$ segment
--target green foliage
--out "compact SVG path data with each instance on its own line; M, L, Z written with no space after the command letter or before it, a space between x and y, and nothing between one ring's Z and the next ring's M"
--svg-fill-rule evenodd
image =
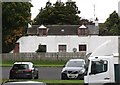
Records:
M65 24L74 24L72 25L76 24L79 24L80 22L80 18L77 14L81 13L80 12L78 9L78 8L75 3L76 2L67 2L65 3L61 2L57 2L54 4L53 5L49 2L47 2L46 5L46 7L41 9L39 13L35 19L33 20L35 21L34 24L44 24L49 25L47 24L51 25L56 24L60 25Z
M106 29L106 31L104 35L120 35L120 17L118 16L118 12L117 14L115 10L111 15L110 13L109 19L108 17L105 23Z
M2 49L3 53L10 52L14 47L15 42L24 34L25 34L27 27L27 23L30 22L30 15L31 17L30 11L30 7L32 7L32 5L28 2L2 2L2 36L3 34L2 39Z

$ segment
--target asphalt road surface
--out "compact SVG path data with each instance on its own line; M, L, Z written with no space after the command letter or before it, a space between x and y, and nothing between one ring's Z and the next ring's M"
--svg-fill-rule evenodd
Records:
M62 67L38 67L39 71L39 79L48 80L48 79L53 80L60 80L60 78ZM9 72L11 67L2 67L2 79L9 79Z

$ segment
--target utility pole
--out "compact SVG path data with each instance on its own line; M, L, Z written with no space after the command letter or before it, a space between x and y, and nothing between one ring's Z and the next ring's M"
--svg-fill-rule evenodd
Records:
M96 12L95 7L95 3L94 5L94 21L96 18L95 10Z

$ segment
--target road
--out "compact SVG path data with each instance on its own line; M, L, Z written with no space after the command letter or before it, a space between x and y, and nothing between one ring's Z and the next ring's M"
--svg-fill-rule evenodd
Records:
M60 75L62 68L63 67L38 67L39 71L39 79L48 80L48 79L53 80L59 80L60 79ZM9 75L10 67L2 67L2 78L4 79L8 79L9 77Z

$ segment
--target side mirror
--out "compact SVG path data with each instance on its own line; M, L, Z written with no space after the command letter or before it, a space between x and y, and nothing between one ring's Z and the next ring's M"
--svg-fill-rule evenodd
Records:
M96 74L96 72L97 74L96 69L95 69L91 71L91 74Z
M96 67L96 63L92 63L91 69L91 73L89 74L96 74L97 72Z
M97 72L96 71L92 71L92 72L88 74L90 75L94 74L94 76Z
M34 68L37 68L35 65Z
M37 67L35 66L32 67L35 69L37 69Z

